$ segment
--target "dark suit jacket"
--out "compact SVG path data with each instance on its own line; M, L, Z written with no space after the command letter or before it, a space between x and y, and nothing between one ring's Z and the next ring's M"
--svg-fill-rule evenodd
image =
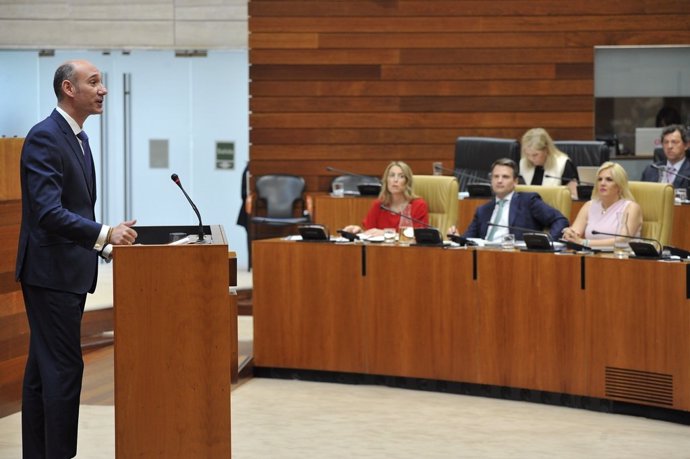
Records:
M569 225L568 220L557 210L546 204L537 193L529 192L515 192L510 202L509 221L509 226L528 228L538 231L542 231L549 226L552 239L560 239L563 229ZM496 203L496 199L491 199L491 201L477 208L473 220L463 235L464 237L485 238L487 234L491 217ZM516 239L523 239L523 231L514 229L509 231L515 235Z
M86 170L83 154L77 139L66 120L55 109L50 116L33 127L26 137L22 150L20 166L22 197L22 217L15 274L17 279L29 285L77 293L94 292L97 274L97 252L93 249L101 229L101 224L95 222L94 207L96 198L95 175L94 169ZM91 176L91 188L87 183L87 173Z
M648 182L658 182L661 171L652 167L652 165L648 165L643 172L641 180ZM673 185L674 188L686 188L690 187L690 181L677 175L674 180ZM690 177L690 158L686 158L682 165L681 169L677 173L686 177ZM658 166L666 166L666 161L653 163Z

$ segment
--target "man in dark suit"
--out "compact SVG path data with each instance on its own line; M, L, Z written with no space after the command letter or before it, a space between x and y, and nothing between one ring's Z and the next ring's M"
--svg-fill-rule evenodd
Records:
M112 245L133 243L137 235L131 227L136 221L128 221L112 227L95 222L94 206L96 199L95 171L88 139L82 131L83 124L89 115L102 113L106 89L102 83L100 71L87 61L71 61L60 66L55 73L53 84L57 99L57 108L45 119L32 128L25 139L21 156L20 169L22 196L22 216L15 276L21 283L31 335L23 386L22 420L23 458L71 458L76 455L78 418L83 366L80 339L80 326L87 292L93 292L96 285L98 255L109 258Z
M666 161L659 161L646 167L642 175L641 181L654 182L670 183L676 188L689 188L690 182L686 177L690 177L690 161L686 160L686 152L690 147L688 140L688 134L685 128L681 125L676 124L665 127L662 131L661 140L664 153L666 157Z
M550 227L550 234L553 239L559 239L562 232L569 224L568 219L557 210L547 205L537 193L525 192L515 192L515 187L518 183L518 167L514 160L503 158L493 162L491 169L491 182L492 190L495 196L491 201L477 208L473 219L469 226L462 236L468 238L481 238L490 241L500 241L503 235L511 233L518 239L523 239L523 231L517 228L509 229L504 226L527 228L537 231L543 231L545 227ZM488 223L495 223L503 226L493 226Z

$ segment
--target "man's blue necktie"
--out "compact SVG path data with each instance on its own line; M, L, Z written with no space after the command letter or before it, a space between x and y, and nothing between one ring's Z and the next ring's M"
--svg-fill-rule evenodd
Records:
M93 186L93 172L92 174L93 166L93 162L92 155L89 143L87 134L83 130L76 135L81 140L84 153L84 157L86 172L87 181L90 188Z

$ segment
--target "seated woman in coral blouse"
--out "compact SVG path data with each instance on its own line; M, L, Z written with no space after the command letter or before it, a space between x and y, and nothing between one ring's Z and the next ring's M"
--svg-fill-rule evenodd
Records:
M585 246L598 247L614 245L614 236L593 234L593 231L634 236L639 236L642 228L642 211L639 205L635 202L628 185L627 173L618 163L606 162L597 170L597 181L593 190L592 199L583 205L571 227L564 229L563 238ZM621 218L626 219L626 227L618 228Z
M356 234L362 232L371 236L378 236L383 234L383 230L389 228L398 229L402 217L398 214L409 215L411 218L409 222L403 222L403 226L425 227L416 220L428 224L428 208L426 202L421 198L415 195L412 190L413 176L411 168L405 163L401 161L393 161L386 168L382 177L383 186L378 197L372 204L361 226L349 225L343 229ZM391 210L383 210L383 206Z

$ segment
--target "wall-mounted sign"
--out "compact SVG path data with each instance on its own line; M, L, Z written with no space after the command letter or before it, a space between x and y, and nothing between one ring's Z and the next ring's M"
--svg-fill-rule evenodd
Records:
M235 147L234 142L220 141L216 141L216 169L233 170L235 161Z

